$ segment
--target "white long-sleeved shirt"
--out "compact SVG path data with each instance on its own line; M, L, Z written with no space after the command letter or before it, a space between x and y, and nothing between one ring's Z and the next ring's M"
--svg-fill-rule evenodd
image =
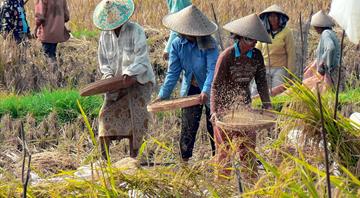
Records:
M121 28L119 36L117 37L114 31L105 31L101 32L99 43L98 54L100 69L101 73L103 74L103 78L106 78L114 76L121 75L135 76L138 82L142 84L149 82L155 83L155 76L149 58L147 46L145 33L142 27L135 23L131 22L127 22Z

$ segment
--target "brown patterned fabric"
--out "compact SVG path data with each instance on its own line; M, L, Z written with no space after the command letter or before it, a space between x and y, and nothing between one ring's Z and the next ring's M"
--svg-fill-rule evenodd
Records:
M215 113L223 112L239 105L249 104L251 102L251 98L249 86L251 80L254 78L262 101L265 106L270 105L270 100L266 76L266 71L262 54L258 49L254 48L252 53L253 55L251 59L243 52L240 57L236 58L235 55L235 51L234 47L229 47L220 55L216 66L214 78L211 93L211 112Z
M117 94L115 100L108 94L106 95L104 103L100 111L99 118L99 137L125 137L132 138L133 144L133 149L139 149L143 141L143 138L148 129L148 123L150 119L150 115L146 108L151 99L152 83L148 83L144 85L138 83L127 89L121 91Z

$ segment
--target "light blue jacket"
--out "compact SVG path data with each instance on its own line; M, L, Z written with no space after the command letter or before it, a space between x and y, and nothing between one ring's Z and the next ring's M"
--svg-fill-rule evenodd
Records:
M192 5L191 0L167 0L168 10L169 8L170 13L174 13L179 11L186 7ZM167 52L171 51L170 50L171 44L173 40L177 37L177 33L172 31L171 30L170 35L167 44L164 51Z
M182 71L184 71L183 76L182 84L180 94L182 97L187 95L191 84L192 76L194 76L197 83L202 92L206 93L210 98L210 91L214 73L215 67L219 53L216 43L215 39L211 38L213 48L205 49L199 49L197 43L191 43L186 39L182 37L176 37L172 43L170 50L169 57L169 65L165 81L159 93L159 97L162 99L168 99L170 96L179 78Z
M324 64L325 68L318 68L319 72L324 72L321 70L324 70L330 74L339 66L340 62L340 49L341 51L340 43L337 37L335 32L332 30L324 30L321 35L320 40L320 41L316 50L316 57L317 65L321 65Z

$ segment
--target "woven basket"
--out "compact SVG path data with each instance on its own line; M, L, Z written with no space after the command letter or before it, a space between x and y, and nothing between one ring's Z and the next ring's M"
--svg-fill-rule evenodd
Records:
M254 119L249 122L249 120L242 119L232 121L230 122L226 122L225 123L224 118L231 116L232 116L232 113L227 113L223 116L216 120L216 125L220 128L227 131L243 131L260 130L269 128L273 127L276 123L275 124L276 115L272 113L267 111L261 110L254 110L252 109L247 112L254 114L254 113L259 115L259 119ZM245 110L243 113L246 114Z
M100 80L93 83L89 84L85 87L80 90L80 95L83 96L89 96L106 93L107 92L116 91L122 89L124 89L129 87L134 83L127 81L125 81L122 76L116 76L114 77Z
M150 104L147 106L147 110L150 112L158 112L172 110L180 108L184 108L193 106L201 104L200 103L200 99L199 95L193 95L191 96L169 100L165 100Z

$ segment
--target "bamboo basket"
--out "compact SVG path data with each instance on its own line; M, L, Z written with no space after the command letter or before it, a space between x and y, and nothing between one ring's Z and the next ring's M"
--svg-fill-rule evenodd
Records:
M190 107L192 106L199 105L200 103L200 99L199 95L193 95L186 97L173 99L169 100L165 100L150 104L147 106L147 110L150 112L159 112L177 109L182 108Z
M216 120L216 125L224 130L229 131L243 131L260 130L270 128L274 126L275 126L276 122L275 121L276 117L275 114L268 111L263 110L259 110L249 109L251 110L242 111L230 112L226 113L219 117L220 118Z
M80 90L80 95L83 96L89 96L101 94L108 92L116 91L122 89L124 89L130 87L133 83L129 81L125 81L123 77L121 76L116 76L114 77L100 80L89 84Z

